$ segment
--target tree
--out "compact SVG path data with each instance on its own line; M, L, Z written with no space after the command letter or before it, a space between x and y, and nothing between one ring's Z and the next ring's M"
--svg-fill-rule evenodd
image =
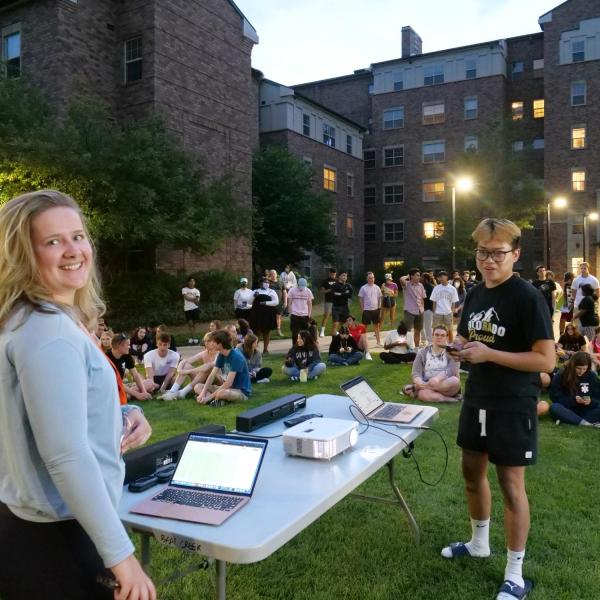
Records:
M263 266L286 263L297 264L308 251L313 251L326 260L333 258L333 250L331 226L333 215L331 200L323 193L315 193L311 188L312 168L280 146L267 146L256 155L253 162L253 195L254 217L253 221L254 263Z

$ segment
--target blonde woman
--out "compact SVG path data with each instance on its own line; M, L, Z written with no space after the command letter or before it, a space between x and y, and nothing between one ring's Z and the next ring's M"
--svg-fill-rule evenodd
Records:
M0 208L0 371L4 385L0 386L0 540L0 598L139 598L156 599L155 588L135 558L133 546L116 512L125 474L120 452L146 441L151 430L140 411L127 406L120 410L116 374L90 334L103 310L92 247L80 208L71 198L57 191L45 190L16 197ZM98 575L112 576L120 586L115 592L97 583Z

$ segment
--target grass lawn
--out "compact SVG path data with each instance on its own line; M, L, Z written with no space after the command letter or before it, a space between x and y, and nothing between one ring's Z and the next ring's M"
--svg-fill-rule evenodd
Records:
M441 483L433 488L421 482L413 461L398 457L397 477L401 488L421 528L422 542L415 546L403 512L399 508L346 498L269 558L251 565L228 565L228 598L234 600L293 599L388 600L400 598L476 600L494 597L503 578L505 559L502 504L498 485L492 476L493 506L491 535L492 557L488 560L449 561L440 557L440 549L449 542L468 539L470 533L455 437L460 406L440 406L440 416L433 426L445 437L450 453L447 473ZM600 430L556 425L547 417L540 424L540 463L528 470L528 491L533 514L524 572L537 584L530 598L544 600L598 600L600 596L600 488L598 481L600 450ZM358 366L331 368L319 380L305 384L285 382L280 372L282 356L270 355L263 362L275 370L271 384L255 386L251 400L243 406L235 405L220 408L200 407L191 399L168 403L152 400L143 405L154 431L152 442L210 423L219 423L233 429L237 413L298 389L309 395L320 393L338 393L340 383L358 373L365 375L384 399L401 400L397 390L409 380L409 366L383 365L375 353L374 360ZM177 600L214 597L214 568L159 587L159 598ZM436 434L425 432L416 442L415 454L427 481L436 480L444 464L444 449ZM175 571L199 562L196 556L167 548L152 540L152 576L157 583ZM385 495L389 489L386 470L382 470L362 486L360 491Z

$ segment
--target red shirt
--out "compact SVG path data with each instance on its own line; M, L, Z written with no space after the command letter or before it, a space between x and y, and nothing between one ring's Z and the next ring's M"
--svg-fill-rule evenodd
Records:
M349 328L349 332L357 344L359 343L360 338L362 334L367 332L367 329L365 325L361 324L357 324L356 326L352 327Z

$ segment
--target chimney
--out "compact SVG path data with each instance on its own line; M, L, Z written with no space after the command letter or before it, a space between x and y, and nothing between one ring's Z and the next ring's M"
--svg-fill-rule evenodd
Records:
M411 56L422 54L422 38L413 30L411 26L404 26L401 31L402 33L402 58L407 58Z

